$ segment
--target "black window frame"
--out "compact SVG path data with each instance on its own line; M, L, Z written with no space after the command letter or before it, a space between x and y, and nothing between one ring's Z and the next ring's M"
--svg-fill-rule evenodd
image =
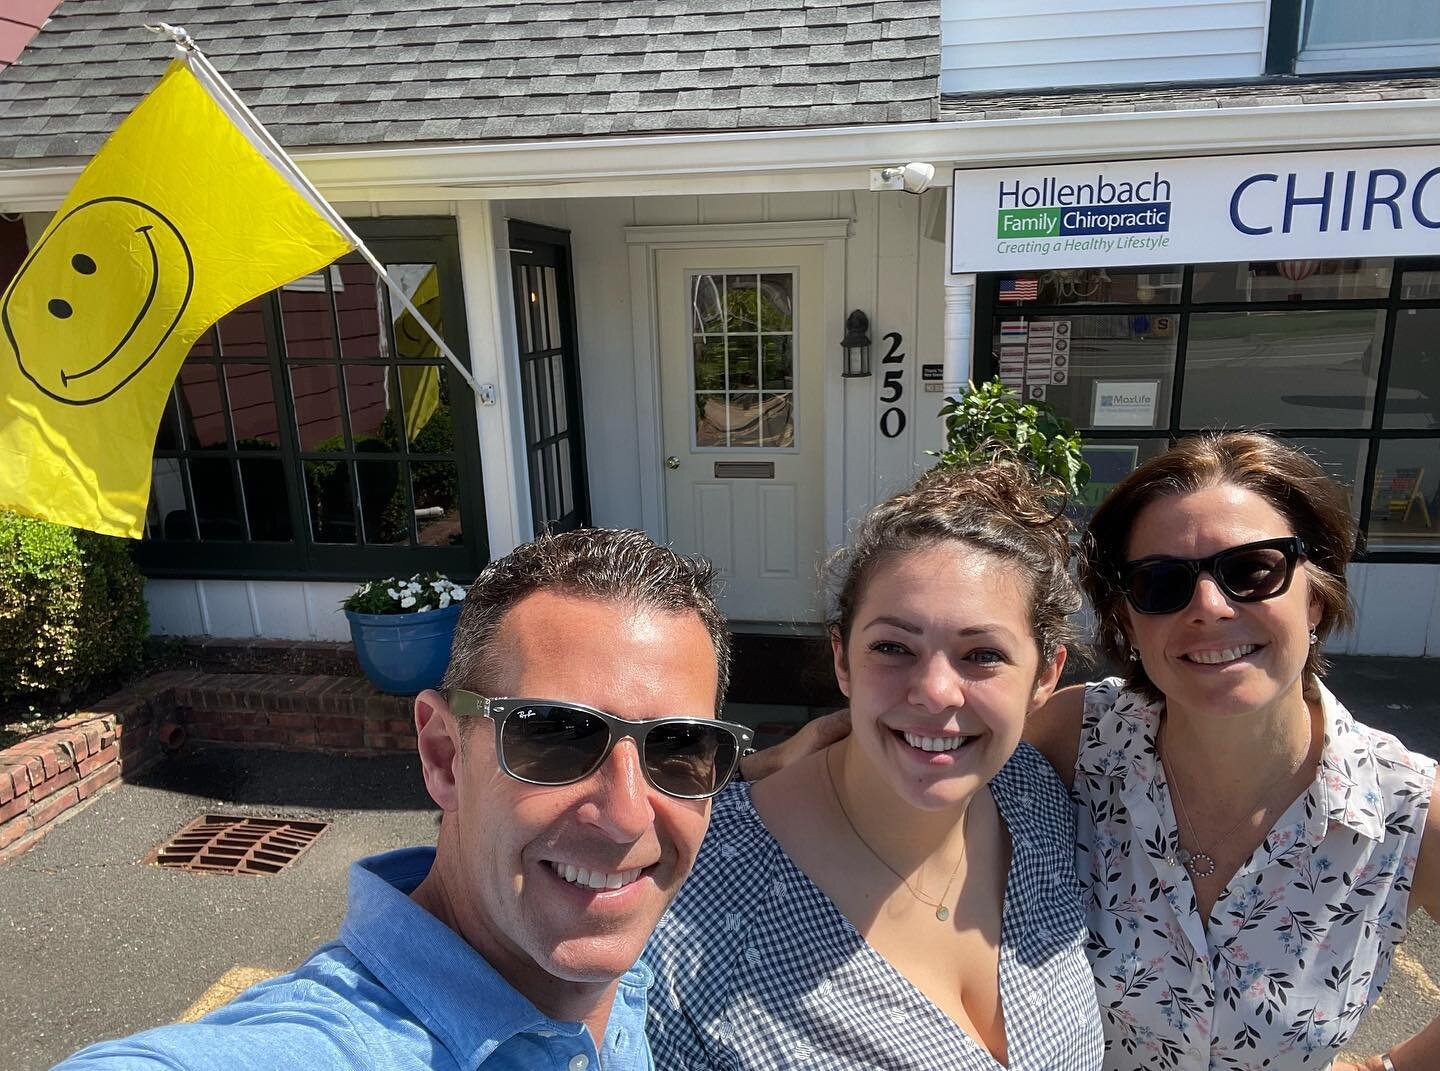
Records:
M1266 44L1265 75L1294 76L1299 54L1305 0L1271 0L1269 23ZM1406 72L1433 73L1434 67L1373 67L1339 70L1332 72L1311 72L1300 77L1309 78L1332 78L1336 79L1373 77L1377 74L1396 74Z
M407 546L319 543L313 539L304 484L304 452L300 450L286 360L281 343L281 313L277 289L262 298L267 356L250 358L246 362L270 367L279 427L280 447L275 455L283 462L293 539L289 542L263 542L143 539L135 546L135 558L143 574L151 578L357 581L440 569L459 581L470 580L490 559L478 433L471 390L447 361L444 372L454 417L455 453L464 544L457 546ZM446 342L468 369L470 365L457 227L453 217L390 217L349 222L381 263L435 263L439 269L440 298ZM154 450L153 457L230 458L247 455L233 443L227 450ZM185 494L193 513L193 497L186 465ZM336 263L354 262L360 256L351 252ZM226 404L227 429L231 418Z
M1376 371L1374 405L1368 427L1344 429L1269 425L1250 425L1285 439L1351 440L1366 444L1363 470L1359 473L1354 492L1360 496L1354 562L1440 563L1440 544L1434 551L1367 547L1380 445L1389 440L1440 440L1440 425L1430 429L1383 427L1398 314L1401 309L1440 309L1440 299L1400 298L1405 271L1440 270L1440 257L1390 257L1390 287L1385 297L1302 301L1192 301L1193 274L1199 265L1185 265L1178 302L1135 304L1108 303L1026 304L999 303L994 296L1000 278L1013 278L1018 272L981 273L977 277L972 359L977 381L997 377L999 369L992 342L997 313L1012 317L1175 315L1176 319L1176 347L1168 418L1163 428L1079 428L1079 434L1086 444L1156 440L1173 446L1178 440L1206 429L1180 423L1191 313L1357 310L1385 311L1384 343Z

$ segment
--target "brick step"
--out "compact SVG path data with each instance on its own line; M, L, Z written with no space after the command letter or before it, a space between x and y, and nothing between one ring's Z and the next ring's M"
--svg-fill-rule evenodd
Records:
M232 673L206 674L202 672L175 686L173 693L177 719L193 741L363 754L413 750L415 743L411 699L378 693L362 678L322 675L308 676Z

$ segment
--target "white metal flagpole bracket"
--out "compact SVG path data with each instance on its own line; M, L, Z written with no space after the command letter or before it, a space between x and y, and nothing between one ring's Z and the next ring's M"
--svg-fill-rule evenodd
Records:
M236 122L260 143L257 147L326 220L350 242L434 343L478 398L482 397L481 389L463 363L360 238L303 173L280 144L254 115L183 28L162 22L146 25L147 29L170 38L181 58Z

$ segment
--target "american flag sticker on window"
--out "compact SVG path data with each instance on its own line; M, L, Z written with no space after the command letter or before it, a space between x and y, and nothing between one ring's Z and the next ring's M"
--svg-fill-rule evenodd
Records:
M1017 302L1024 301L1034 301L1038 299L1038 280L1034 278L1004 278L999 281L998 290L998 300Z

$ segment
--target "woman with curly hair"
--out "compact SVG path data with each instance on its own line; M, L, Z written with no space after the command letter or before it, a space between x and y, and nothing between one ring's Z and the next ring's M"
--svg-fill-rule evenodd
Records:
M651 941L646 958L656 972L648 1031L658 1067L845 1068L1098 1071L1102 1044L1074 870L1074 811L1059 778L1021 734L1029 714L1048 699L1063 669L1068 617L1080 603L1068 570L1068 525L1021 463L999 461L957 473L934 473L870 511L832 567L837 589L829 627L835 670L853 711L853 734L754 785L736 784L719 797L695 870Z

